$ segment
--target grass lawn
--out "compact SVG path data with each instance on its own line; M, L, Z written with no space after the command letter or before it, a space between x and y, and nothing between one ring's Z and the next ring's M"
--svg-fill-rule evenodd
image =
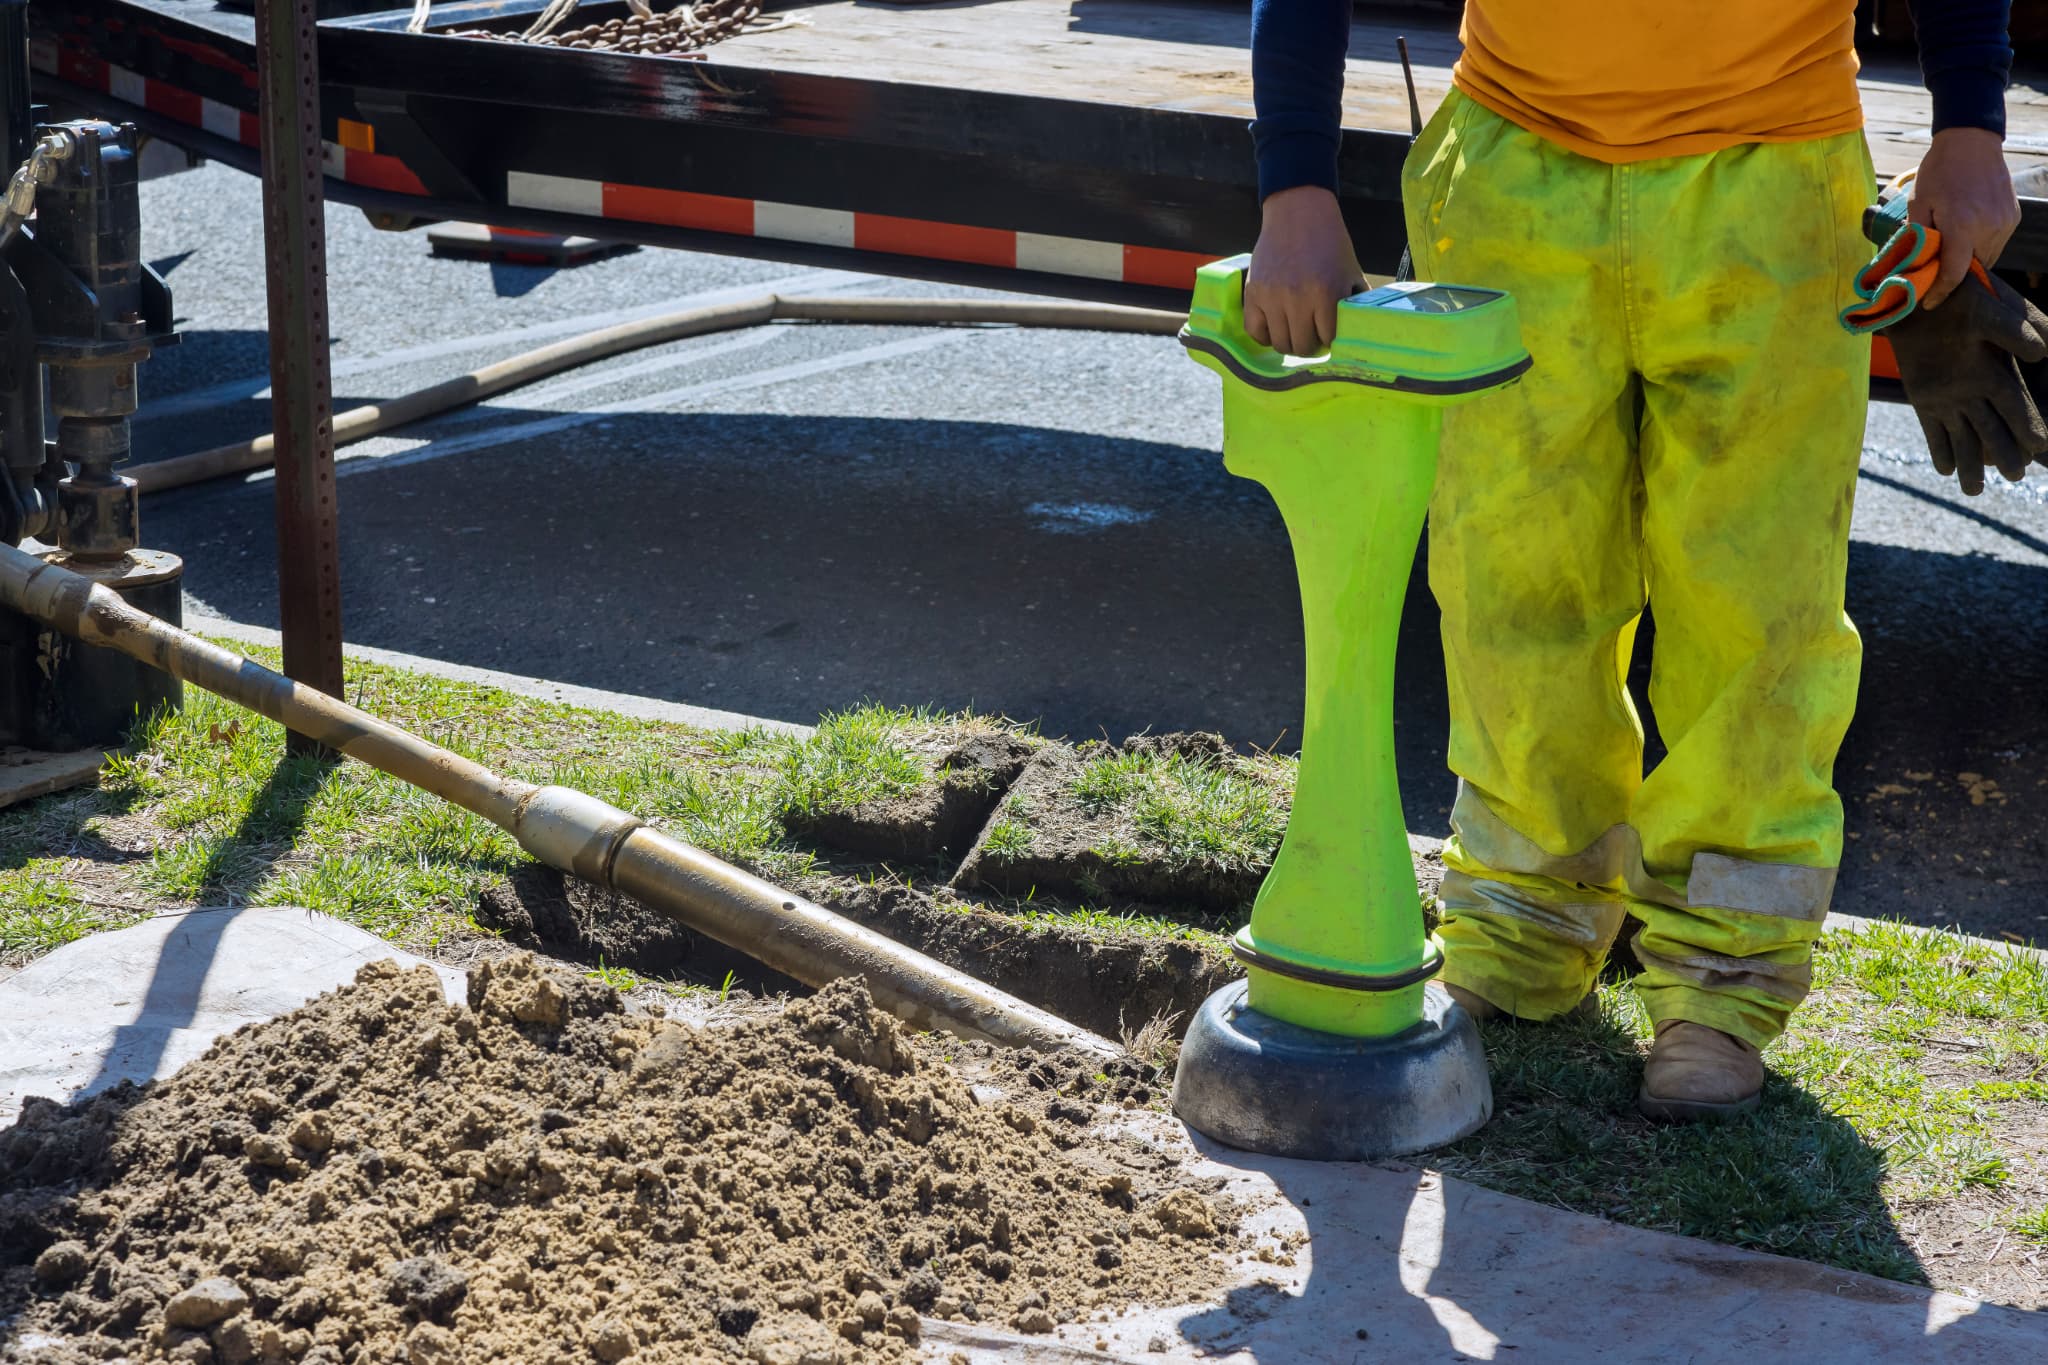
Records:
M1829 933L1816 952L1814 992L1766 1058L1770 1068L1762 1108L1750 1118L1722 1125L1661 1127L1638 1118L1633 1101L1651 1025L1625 982L1602 985L1600 1016L1537 1026L1507 1021L1484 1028L1494 1075L1497 1115L1482 1132L1431 1158L1431 1164L1490 1188L1628 1223L1830 1264L1908 1282L1974 1289L1998 1301L2048 1308L2048 968L2038 954L1888 923Z
M1649 1028L1625 983L1603 987L1601 1016L1542 1026L1489 1025L1498 1115L1483 1132L1429 1160L1487 1187L1610 1218L2039 1307L2048 1297L2048 977L2038 956L1950 936L1882 927L1827 934L1816 960L1814 995L1768 1058L1773 1071L1759 1115L1716 1128L1658 1128L1635 1118L1632 1101ZM220 903L297 904L329 912L415 950L438 955L488 933L473 918L479 892L526 860L504 832L359 764L283 760L280 728L194 690L183 712L146 725L133 752L109 764L99 786L0 811L0 969L160 910ZM798 880L823 870L932 882L933 868L847 868L790 831L821 811L898 797L931 779L921 740L957 718L870 706L826 719L813 736L714 732L589 712L464 684L352 662L348 696L367 709L521 778L575 785L775 879ZM1283 783L1252 782L1172 754L1090 756L1072 795L1127 818L1157 853L1263 865L1284 826ZM1013 917L1021 934L1195 938L1220 947L1226 923L1041 897L988 900L983 907ZM614 985L639 985L629 972L597 968Z

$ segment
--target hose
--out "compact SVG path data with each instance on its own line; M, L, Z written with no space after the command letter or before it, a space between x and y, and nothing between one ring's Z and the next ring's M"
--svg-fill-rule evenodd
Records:
M650 827L635 816L573 789L506 778L478 763L186 633L132 606L108 588L11 546L0 544L0 604L83 641L112 649L237 703L334 749L464 808L510 832L528 853L556 868L626 895L809 986L851 975L863 977L877 1003L907 1024L1010 1046L1046 1050L1075 1047L1104 1060L1120 1054L1112 1043Z
M1120 306L1003 300L781 296L767 292L756 298L689 309L600 329L532 350L387 401L359 406L335 416L332 437L337 447L526 385L568 369L625 352L712 333L780 321L875 325L949 325L990 324L1172 335L1185 319L1173 312ZM274 436L265 436L137 466L127 471L142 492L158 492L270 465L274 458Z

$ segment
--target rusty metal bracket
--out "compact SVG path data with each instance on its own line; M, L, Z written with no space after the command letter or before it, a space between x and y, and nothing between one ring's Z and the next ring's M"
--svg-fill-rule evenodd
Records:
M323 162L315 0L258 0L255 7L264 224L276 474L275 503L284 674L333 697L342 695L343 677L337 509L333 450L324 241ZM295 753L322 752L319 743L295 732L288 743Z

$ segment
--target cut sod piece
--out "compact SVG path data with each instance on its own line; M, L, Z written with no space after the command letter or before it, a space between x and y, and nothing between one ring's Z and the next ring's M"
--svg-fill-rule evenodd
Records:
M1003 793L1043 742L1004 722L974 715L940 716L920 711L868 706L824 717L813 737L787 746L780 771L785 825L793 833L836 849L872 858L918 861L962 854Z
M1246 758L1212 735L1136 736L1118 747L1087 743L1075 751L1053 745L1041 750L991 816L953 881L958 888L987 888L1014 896L1051 895L1088 902L1133 901L1205 916L1237 917L1249 906L1278 848L1288 817L1295 768L1291 761L1267 755Z

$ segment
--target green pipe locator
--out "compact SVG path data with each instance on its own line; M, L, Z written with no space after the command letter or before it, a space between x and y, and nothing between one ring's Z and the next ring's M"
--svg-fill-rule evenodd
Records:
M1396 777L1392 718L1394 658L1401 609L1435 475L1442 409L1512 383L1530 368L1513 298L1499 290L1422 282L1387 283L1339 302L1335 339L1325 357L1291 358L1251 340L1243 324L1242 288L1249 258L1242 255L1201 268L1182 341L1193 358L1223 377L1225 466L1269 490L1289 530L1302 600L1306 655L1304 724L1296 789L1286 838L1234 948L1249 978L1212 996L1192 1027L1176 1086L1175 1107L1194 1127L1235 1145L1296 1155L1389 1155L1449 1141L1444 1122L1395 1121L1385 1106L1419 1103L1408 1091L1375 1095L1359 1064L1413 1073L1416 1048L1437 1050L1465 1093L1477 1062L1478 1117L1466 1097L1459 1121L1470 1132L1490 1113L1490 1095L1474 1026L1439 988L1424 988L1442 961L1424 926ZM1252 1092L1287 1090L1285 1040L1314 1072L1322 1042L1348 1061L1309 1087L1339 1086L1376 1115L1364 1121L1325 1111L1320 1139L1290 1137L1308 1121L1253 1103L1259 1121L1247 1129L1240 1113ZM1329 1149L1330 1125L1350 1133ZM1232 1082L1239 1060L1252 1071ZM1236 1101L1218 1099L1235 1084Z

